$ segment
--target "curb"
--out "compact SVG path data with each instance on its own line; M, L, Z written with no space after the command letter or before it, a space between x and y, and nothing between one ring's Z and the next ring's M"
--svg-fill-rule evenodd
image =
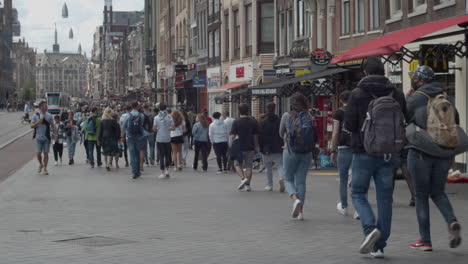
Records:
M31 129L23 133L11 140L1 145L0 146L0 150L1 150L13 143L20 138L32 132L33 130Z

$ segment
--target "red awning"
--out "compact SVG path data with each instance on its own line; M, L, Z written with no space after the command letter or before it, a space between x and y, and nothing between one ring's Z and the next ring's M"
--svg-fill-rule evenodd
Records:
M389 55L398 52L401 47L422 37L449 27L468 22L468 15L432 22L390 33L357 46L332 59L331 63L335 64L338 63L353 60L361 59L373 56Z
M232 82L216 88L217 89L227 90L229 89L240 88L242 86L247 85L251 82Z

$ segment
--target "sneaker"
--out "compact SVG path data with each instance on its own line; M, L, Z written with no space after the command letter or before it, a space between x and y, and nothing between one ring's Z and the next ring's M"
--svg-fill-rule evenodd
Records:
M223 172L224 171L220 169L216 172L219 174L222 174Z
M178 170L181 171L182 171L183 167L182 169L182 166L179 166Z
M90 167L92 170L94 168L94 164L91 164Z
M245 186L248 182L248 179L247 178L243 178L245 179L241 180L241 184L238 186L238 190L243 190Z
M423 251L431 251L433 250L431 245L423 242L421 238L419 238L417 242L410 245L411 248L416 249Z
M355 211L353 217L354 219L359 220L360 220L360 217L357 211Z
M460 235L461 229L461 227L459 223L455 221L449 225L449 244L450 248L456 248L461 244L462 240Z
M246 193L247 192L251 192L252 190L250 186L251 185L246 185L245 188Z
M384 254L383 250L379 249L379 250L373 251L369 254L374 258L384 258Z
M43 171L43 175L47 176L48 175L50 174L48 173L47 169L44 169Z
M170 178L170 175L168 170L166 170L165 174L165 178Z
M155 164L154 160L150 160L150 163L153 167Z
M68 165L72 165L72 160L70 158L69 163Z
M346 207L342 207L342 203L340 201L337 205L337 209L338 213L344 216L347 216L348 212L347 214L347 209Z
M133 178L132 176L133 179L137 179L141 177L141 174L139 173L133 174Z
M176 167L175 166L173 170L176 172L178 171L178 168Z
M360 247L359 252L362 254L367 254L371 252L374 247L375 243L379 240L381 236L381 232L376 228L366 236L363 242Z
M39 175L42 171L43 166L41 165L39 165L38 171Z
M303 213L299 213L298 217L291 219L294 221L300 221L304 220Z
M56 161L54 165L57 166L58 166L58 162Z
M285 187L284 180L280 179L282 180L279 180L279 190L281 193L285 192Z
M292 218L297 218L300 213L300 211L302 207L302 202L298 199L294 201L293 205L293 209L291 214Z
M265 189L267 191L272 191L273 190L272 186L266 186Z
M157 178L161 179L165 179L166 177L166 175L165 174L162 174Z

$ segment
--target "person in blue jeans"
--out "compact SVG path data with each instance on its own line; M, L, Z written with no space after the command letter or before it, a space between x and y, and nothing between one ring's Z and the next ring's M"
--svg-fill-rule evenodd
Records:
M408 163L408 168L414 184L416 203L416 211L419 227L420 238L415 243L411 244L412 248L424 251L432 251L432 244L430 230L429 198L430 197L441 213L448 227L449 237L449 248L455 248L460 245L462 240L460 235L461 227L455 215L454 210L448 197L445 191L446 179L454 157L456 153L449 153L453 157L448 157L433 150L438 149L435 143L431 142L417 142L409 144ZM427 106L430 99L445 92L445 88L439 84L433 82L435 74L433 70L428 66L420 66L416 71L410 72L412 87L413 89L407 99L408 110L410 122L425 131L428 126L428 120ZM455 108L454 116L444 116L444 119L450 119L459 125L459 118ZM448 98L452 103L454 106L453 98Z
M141 151L143 151L145 147L145 142L143 125L144 123L144 118L143 114L139 112L139 106L138 102L134 102L131 104L132 110L123 122L121 137L122 137L126 134L126 139L128 147L130 158L130 162L133 178L134 179L141 177L141 170L140 165ZM135 116L140 118L139 122L133 120Z
M308 100L304 95L297 93L290 97L290 102L293 112L284 114L281 120L279 134L286 137L284 141L286 145L283 152L283 168L285 188L293 201L293 209L291 215L294 220L303 220L303 207L305 202L306 190L306 180L312 157L312 151L305 153L295 153L289 145L290 144L289 140L291 132L288 128L292 117L303 112L308 113L309 106L308 105ZM309 126L313 127L312 117ZM310 140L316 142L316 137Z
M363 64L363 68L365 76L351 93L345 111L344 119L345 121L344 127L351 132L351 148L354 154L352 164L352 198L354 207L358 213L360 218L365 239L361 244L359 251L362 254L370 253L372 257L379 258L384 258L384 249L390 236L392 220L393 186L393 169L399 165L399 157L394 155L379 156L367 154L364 148L362 140L361 130L366 119L369 104L375 98L391 95L398 103L403 114L407 119L406 103L404 95L401 90L395 88L385 76L384 66L379 59L371 57L366 60ZM375 181L378 215L377 220L367 198L368 192L371 179Z
M339 190L340 201L337 205L337 210L341 215L346 216L348 213L348 186L349 170L352 164L353 154L350 147L351 143L351 134L344 126L344 107L346 107L350 95L350 91L345 91L341 93L340 98L343 107L336 110L333 116L334 128L333 126L332 145L332 154L331 156L333 163L337 165L340 179ZM355 212L355 218L359 217Z

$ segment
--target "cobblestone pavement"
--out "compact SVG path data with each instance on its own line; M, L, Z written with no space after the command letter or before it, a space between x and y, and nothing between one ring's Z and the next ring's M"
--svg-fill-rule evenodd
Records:
M51 168L49 177L36 175L37 163L31 161L0 185L0 263L43 264L152 263L346 263L468 263L468 242L456 250L448 249L446 227L439 213L433 210L433 232L435 253L427 253L411 250L409 246L417 237L417 227L414 209L407 207L409 195L403 182L398 182L395 198L393 231L385 260L374 260L357 253L362 237L359 222L352 218L339 216L335 211L338 185L337 177L332 171L317 174L314 170L308 180L308 193L305 210L306 221L300 222L290 221L291 202L286 194L263 191L264 176L255 173L251 193L236 191L239 180L234 174L216 175L213 160L208 173L195 173L188 169L180 173L174 173L170 180L157 180L158 170L152 167L147 168L141 180L131 181L128 168L107 172L102 168L90 169L82 163L72 167L64 166ZM449 187L449 192L462 225L468 229L467 185L457 185ZM72 240L83 237L88 239Z

